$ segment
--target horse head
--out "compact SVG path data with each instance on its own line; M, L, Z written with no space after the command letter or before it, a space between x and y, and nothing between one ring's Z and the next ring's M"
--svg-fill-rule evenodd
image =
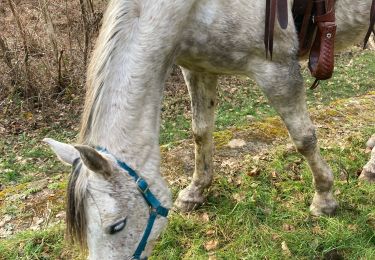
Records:
M145 180L137 175L136 181L132 174L136 174L132 169L103 149L95 149L89 146L83 145L74 146L69 144L61 143L51 139L45 139L61 161L72 166L73 170L69 178L67 196L66 219L68 236L73 242L77 242L89 251L89 259L140 259L147 258L151 252L155 241L167 224L166 216L169 211L162 206L156 197L151 193L150 188ZM155 193L160 192L160 187L154 187Z

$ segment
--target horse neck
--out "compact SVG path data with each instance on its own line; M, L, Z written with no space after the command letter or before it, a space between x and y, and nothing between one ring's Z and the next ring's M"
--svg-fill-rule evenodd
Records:
M150 186L159 186L159 190L162 190L164 199L156 194L166 207L170 206L170 195L166 186L159 173L160 163L159 130L162 95L165 81L170 67L173 61L173 55L156 50L154 46L161 48L169 45L158 40L143 38L148 35L140 32L143 30L152 32L152 28L143 28L139 18L137 1L111 1L103 20L103 24L89 67L87 77L87 91L80 136L80 142L96 146L104 147L116 157L129 165L148 181Z

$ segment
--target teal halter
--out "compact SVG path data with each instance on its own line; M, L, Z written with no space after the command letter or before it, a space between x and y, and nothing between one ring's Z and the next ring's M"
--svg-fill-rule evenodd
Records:
M167 217L169 210L161 205L160 201L157 199L149 189L148 183L141 177L130 167L124 162L116 159L118 165L124 170L133 178L136 183L138 189L149 206L150 208L150 214L147 225L142 238L135 252L132 257L132 259L140 259L142 253L147 245L147 241L150 235L155 221L158 216ZM105 153L110 154L105 148L98 147L97 150Z

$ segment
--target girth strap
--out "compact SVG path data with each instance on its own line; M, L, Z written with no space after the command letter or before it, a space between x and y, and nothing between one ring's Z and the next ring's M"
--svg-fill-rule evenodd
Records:
M276 15L277 14L279 24L282 29L286 29L288 25L288 7L287 0L266 0L266 12L265 29L265 33L264 40L266 51L266 57L268 57L268 53L270 53L270 56L272 60L273 50L273 36L275 23Z
M315 25L311 18L313 7L313 0L304 1L300 1L296 5L297 0L295 0L292 11L295 21L297 17L302 18L301 23L300 21L299 27L296 23L297 30L299 31L298 37L299 41L299 56L303 56L307 54L311 48L312 41L315 31L316 26Z

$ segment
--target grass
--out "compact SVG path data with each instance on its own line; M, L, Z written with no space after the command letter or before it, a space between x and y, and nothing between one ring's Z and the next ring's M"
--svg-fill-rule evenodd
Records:
M60 140L72 141L77 133L61 129L53 129L53 128L48 131L42 130L31 133L26 133L24 132L18 135L9 135L5 138L0 139L0 181L3 185L12 184L24 183L39 179L44 178L57 170L61 172L65 169L60 163L55 160L55 156L52 151L48 150L41 140L46 136Z
M355 174L367 158L360 152L362 147L361 139L355 139L350 146L338 151L334 148L321 151L329 161L341 161L341 165L345 165L345 173L349 175L345 180L341 180L341 174L344 169L338 165L334 166L336 175L336 194L341 207L336 217L326 217L316 218L309 215L308 207L313 195L312 178L306 162L302 161L300 156L294 152L285 152L285 147L279 147L272 154L269 161L262 162L259 166L261 173L256 177L250 177L244 172L239 176L243 180L240 186L227 182L227 176L219 176L209 194L207 203L197 212L186 215L176 213L171 216L171 223L157 247L153 259L206 259L210 256L221 259L326 259L331 255L342 256L334 259L373 259L375 255L375 203L372 199L372 195L375 190L375 186L368 184L359 185ZM209 245L210 241L217 241L218 245L212 250L206 250L205 245ZM243 199L239 200L232 194L242 193ZM362 133L367 136L367 131L375 131L375 127L371 127ZM209 217L209 221L204 221L206 213ZM256 164L250 160L246 164ZM283 243L287 246L288 250L282 247ZM217 190L221 192L215 196Z
M50 259L75 259L80 257L75 249L71 249L68 243L64 239L63 232L64 234L64 226L58 225L52 228L40 231L28 231L22 232L6 240L0 242L0 259L41 259L45 260Z
M259 175L249 175L249 167L240 167L235 177L241 182L231 181L225 171L217 175L214 184L209 190L207 202L196 212L189 214L171 213L169 225L155 249L151 259L364 259L375 259L375 203L373 199L375 185L357 183L357 173L369 158L363 151L363 143L375 130L375 126L362 127L359 123L346 140L324 140L321 152L329 162L335 174L335 192L340 205L337 216L316 218L309 215L308 207L313 195L312 178L308 167L298 154L285 148L285 143L278 144L262 159L245 156L242 164L257 168ZM41 128L32 132L8 135L0 140L0 215L16 217L27 221L48 204L52 213L56 214L63 209L63 195L66 188L66 174L70 170L58 162L53 154L40 141L46 136L72 143L77 131L64 129L61 124ZM225 144L234 136L233 129L252 129L247 117L251 114L264 129L260 132L271 131L276 121L272 117L275 113L252 81L224 83L219 91L219 105L216 117L217 131L214 135L219 148L225 149ZM359 52L355 49L351 52L341 55L336 66L336 73L333 79L322 83L317 91L307 91L310 108L320 108L341 102L345 98L362 95L375 89L375 54L369 51ZM77 249L64 240L64 224L60 222L37 231L24 231L0 240L0 259L81 259ZM191 137L188 100L186 96L169 96L165 98L161 136L161 144L169 144ZM44 190L54 194L45 204L33 205L31 212L25 203L29 197L38 197ZM50 181L41 187L35 186L33 182L46 179ZM327 110L327 116L336 116L337 110ZM312 83L304 70L307 86ZM181 187L172 187L175 196ZM335 126L327 123L333 132ZM72 123L77 119L71 118Z

